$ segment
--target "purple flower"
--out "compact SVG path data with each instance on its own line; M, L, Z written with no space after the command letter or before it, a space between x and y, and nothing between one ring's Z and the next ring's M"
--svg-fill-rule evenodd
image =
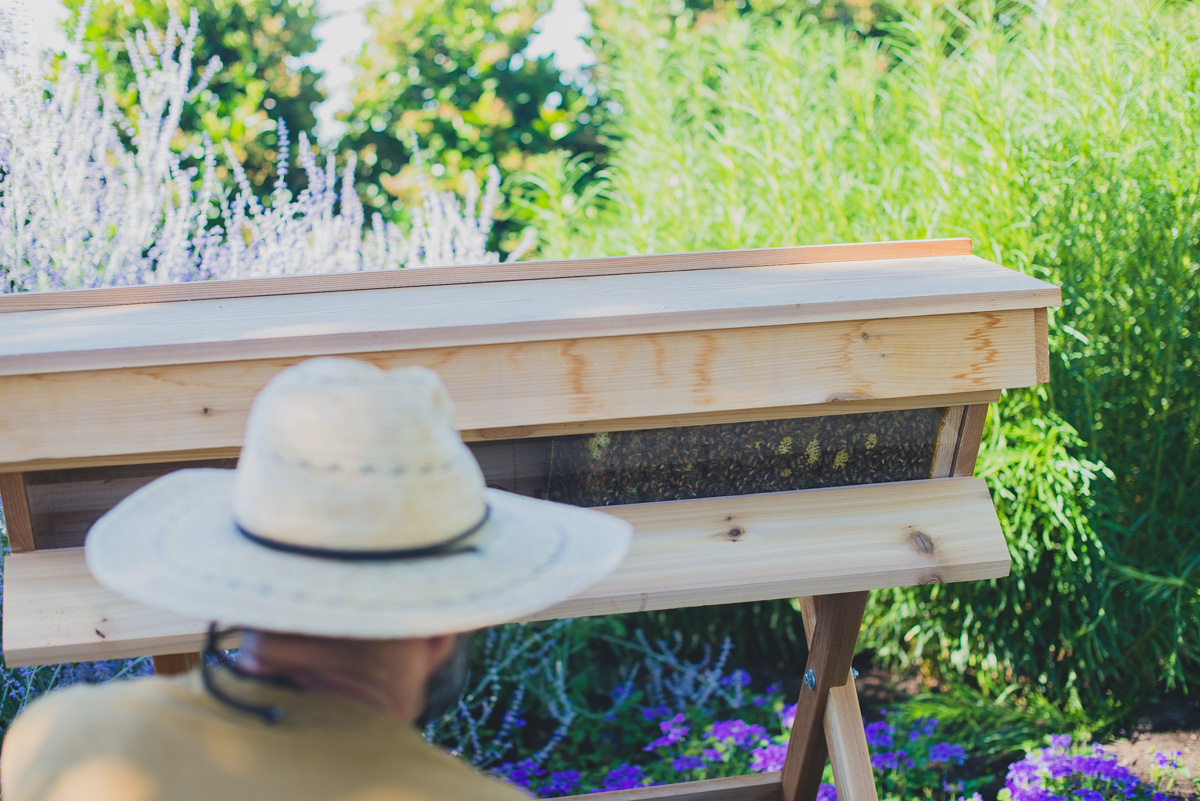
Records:
M957 764L961 765L965 762L966 752L962 746L958 745L943 743L938 743L931 747L929 753L929 762L946 763L953 761Z
M795 717L797 708L797 704L793 704L784 707L780 714L781 723L784 729L790 729L794 724Z
M705 748L703 751L703 760L710 762L723 762L725 761L723 756L719 750L712 748Z
M1103 794L1095 790L1089 789L1079 789L1074 793L1083 801L1105 801Z
M782 690L782 684L778 682L768 685L763 692L767 695L774 695L780 693Z
M648 722L657 719L661 719L666 716L671 714L671 710L663 705L656 707L643 707L641 710L644 720Z
M534 779L544 775L545 771L531 759L527 759L520 762L507 762L497 767L493 772L514 784L529 789Z
M787 752L787 745L766 744L751 752L751 770L758 772L768 772L782 770Z
M544 787L542 792L548 796L563 796L572 794L578 789L582 776L578 771L569 770L552 773L550 779Z
M871 760L872 766L879 770L894 770L898 769L902 766L913 767L914 763L912 759L908 757L907 751L902 750L898 750L894 752L880 752L872 755Z
M833 785L822 783L819 787L816 801L837 801L837 795L835 787Z
M894 726L885 722L874 722L866 725L866 738L868 745L872 747L891 748L893 744Z
M729 721L717 721L712 724L707 734L710 738L718 742L732 741L735 746L746 747L756 745L769 739L767 730L763 727L756 724L749 724L741 719Z
M1181 751L1177 750L1169 753L1153 753L1153 760L1154 767L1161 769L1179 769L1180 765L1179 759L1183 756Z
M672 763L672 768L676 771L681 772L702 769L705 767L705 761L701 757L689 755L680 755L675 758Z
M1050 743L1052 748L1065 750L1070 748L1073 741L1071 735L1062 734L1057 735L1050 735Z
M743 688L748 687L751 682L751 675L746 671L741 669L737 669L720 680L721 686L735 686Z
M608 773L603 782L603 790L622 790L645 786L645 774L641 767L623 763Z
M685 716L681 713L659 723L663 736L653 741L644 747L643 751L651 751L658 748L671 746L683 740L688 734L690 729L685 723Z

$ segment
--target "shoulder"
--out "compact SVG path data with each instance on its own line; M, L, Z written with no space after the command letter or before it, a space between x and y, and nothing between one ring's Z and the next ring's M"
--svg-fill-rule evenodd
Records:
M169 704L174 682L169 680L146 678L101 685L79 685L54 691L30 704L16 719L5 735L0 760L0 773L3 777L5 798L18 799L41 797L47 784L73 766L98 754L121 748L133 735L146 733L145 724L154 717L154 709Z
M413 789L423 790L430 797L468 801L528 801L529 795L512 785L477 770L464 760L451 755L441 748L425 741L417 735L419 745L414 744L409 754L418 758L423 769L419 771L406 771L406 780L413 785Z

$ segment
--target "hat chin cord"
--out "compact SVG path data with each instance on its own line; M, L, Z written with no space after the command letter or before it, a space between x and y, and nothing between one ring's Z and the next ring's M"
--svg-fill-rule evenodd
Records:
M231 696L217 686L213 674L209 669L207 663L209 657L222 666L234 672L240 673L235 665L217 644L219 634L228 634L242 630L238 628L227 629L219 633L216 621L212 621L209 626L200 668L201 679L206 691L217 701L235 710L258 717L266 724L277 724L286 717L286 711L283 707L274 705L258 705L245 702Z

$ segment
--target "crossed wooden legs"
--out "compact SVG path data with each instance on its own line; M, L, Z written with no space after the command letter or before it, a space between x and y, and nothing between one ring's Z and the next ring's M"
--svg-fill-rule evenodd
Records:
M815 801L826 758L830 758L839 801L873 801L877 799L859 706L851 672L851 663L868 596L867 591L800 598L809 651L804 684L801 689L782 777L782 801Z

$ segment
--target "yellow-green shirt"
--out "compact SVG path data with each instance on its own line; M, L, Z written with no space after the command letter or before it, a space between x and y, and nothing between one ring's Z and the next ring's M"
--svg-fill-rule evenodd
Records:
M93 686L73 687L41 698L18 717L5 738L0 770L4 801L310 801L521 801L525 794L483 774L425 741L415 729L356 701L280 687L222 671L215 676L227 694L251 704L282 707L286 716L274 725L220 703L205 691L198 671L176 678L153 678Z

